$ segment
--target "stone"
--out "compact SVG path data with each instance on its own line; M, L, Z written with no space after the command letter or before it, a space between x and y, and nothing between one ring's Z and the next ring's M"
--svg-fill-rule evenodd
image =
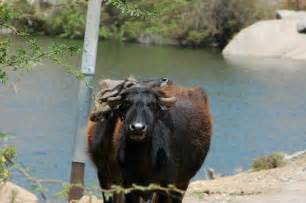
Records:
M299 33L303 33L306 34L306 18L302 20L300 20L297 24L297 29Z
M3 203L12 203L10 202L19 203L38 203L39 201L39 200L35 195L23 188L11 182L7 181L5 182L1 182L0 185L0 202Z
M301 11L285 10L278 10L276 13L276 17L277 19L288 20L298 20L305 19L306 17L306 13L305 11Z
M306 60L306 36L297 32L297 24L298 20L268 20L264 21L260 21L244 29L234 37L232 41L227 45L223 51L223 55L227 58L234 56L244 56L267 57L279 57L287 59L302 60Z
M11 29L7 28L1 28L0 26L0 35L8 35L13 34L13 31Z
M74 200L69 203L103 203L103 200L96 198L98 197L92 196L83 196L80 200L76 201Z

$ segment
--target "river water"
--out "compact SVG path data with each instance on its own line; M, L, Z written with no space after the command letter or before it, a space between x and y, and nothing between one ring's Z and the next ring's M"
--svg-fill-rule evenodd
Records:
M204 87L208 93L214 119L214 130L211 150L204 165L194 179L205 179L205 169L209 167L224 175L233 173L237 170L249 168L252 160L256 157L276 151L291 153L306 148L306 62L291 61L279 59L247 58L239 58L226 60L218 53L213 51L186 49L180 49L172 47L153 47L134 44L124 44L116 42L102 42L99 46L97 61L97 81L102 78L122 79L131 74L140 79L167 77L184 86L198 85ZM72 146L75 124L77 96L77 85L78 81L59 66L46 61L36 67L30 73L12 73L8 87L0 87L0 130L13 134L15 138L10 142L18 148L18 161L26 166L33 176L44 178L59 179L69 181ZM93 166L88 162L86 170L86 181L88 185L97 182ZM81 56L67 57L65 61L79 67ZM16 182L22 185L31 186L20 175L15 174L13 178ZM44 46L54 41L62 42L63 40L44 38L40 40Z

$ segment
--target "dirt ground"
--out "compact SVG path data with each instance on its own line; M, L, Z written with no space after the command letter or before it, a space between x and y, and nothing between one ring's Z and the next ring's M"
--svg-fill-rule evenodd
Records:
M306 153L303 153L289 161L286 166L280 168L256 172L243 172L233 176L223 177L209 181L198 181L191 183L183 202L186 203L306 203Z

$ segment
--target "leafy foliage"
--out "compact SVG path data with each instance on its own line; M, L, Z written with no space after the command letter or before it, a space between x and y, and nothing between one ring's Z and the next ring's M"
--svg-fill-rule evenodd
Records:
M0 24L9 23L11 22L14 17L14 13L8 3L4 2L6 3L0 3Z
M32 69L35 65L47 59L51 60L56 63L63 65L67 71L72 73L79 79L83 79L83 75L78 71L72 67L62 62L61 59L66 56L71 55L80 51L80 47L73 45L60 44L56 43L46 48L42 48L35 39L30 38L26 37L25 45L26 46L22 48L18 48L15 52L11 50L11 41L7 39L0 40L0 82L5 83L7 80L7 70L18 71L28 71Z
M261 0L248 1L242 0L194 0L190 1L184 0L180 0L172 1L168 0L146 1L137 1L141 5L150 5L154 7L159 11L159 15L155 18L145 19L141 20L137 19L129 19L122 25L124 36L138 38L140 33L157 33L167 38L174 39L180 44L184 46L217 46L223 48L232 37L243 28L261 19L272 17L272 11L266 7L265 3Z
M53 35L57 35L64 38L69 38L73 39L80 38L84 35L85 29L85 6L87 5L81 4L74 4L70 5L65 5L63 9L59 10L57 14L52 17L47 19L46 22L47 26L46 30L46 34Z
M76 0L72 1L66 0L62 0L60 4L56 6L50 7L37 6L29 4L27 0L13 0L0 3L0 20L4 19L6 22L10 21L10 23L20 31L23 31L28 33L43 34L73 39L78 39L83 37L85 29L85 24L87 1L85 0ZM103 3L104 7L110 8L111 6L119 14L126 17L131 17L142 18L155 15L154 10L150 9L139 8L132 3L122 0L108 0ZM106 30L116 30L112 25L107 29L102 29L101 32L102 37L107 38L112 37L111 33L117 36L115 33L111 32L105 33Z
M68 71L74 74L77 78L82 79L83 75L77 70L62 62L61 58L74 53L79 52L80 47L74 45L58 44L54 44L46 48L42 48L37 41L31 38L28 32L23 31L29 29L20 29L18 26L19 21L22 17L23 11L29 15L33 13L33 8L28 4L26 0L15 0L11 1L0 2L0 29L6 28L12 31L16 35L24 41L24 46L16 49L16 50L11 48L12 43L12 39L6 38L0 38L0 83L4 84L7 80L7 71L28 71L32 69L35 65L47 59L59 64L62 64L66 69Z
M10 169L12 165L13 165L11 160L13 160L16 154L16 150L14 147L8 146L5 143L11 136L5 133L0 132L0 182L7 180L10 176L11 174Z
M13 0L9 1L6 1L0 2L0 11L1 9L0 16L0 25L5 24L9 24L13 26L18 30L21 32L25 32L29 33L40 32L45 28L42 14L37 12L36 11L35 7L34 7L26 0Z
M106 5L111 5L116 8L120 10L120 14L125 15L127 15L131 17L148 17L156 15L156 11L155 10L151 8L150 10L136 6L132 3L128 3L128 1L120 0L107 0L105 4Z

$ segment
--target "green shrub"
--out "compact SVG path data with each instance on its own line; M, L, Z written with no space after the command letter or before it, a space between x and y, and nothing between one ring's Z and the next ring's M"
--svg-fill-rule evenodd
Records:
M0 132L0 182L6 180L10 177L10 165L11 167L13 165L12 161L16 155L16 149L13 147L7 146L3 143L10 137L7 134Z
M2 3L0 3L0 23L3 24L8 24L12 22L10 21L12 21L14 17L14 13L12 9L8 3L6 2Z
M137 21L127 21L121 28L122 32L122 36L123 40L128 41L136 41L139 36L143 31L144 33L145 25L143 22Z
M47 33L50 35L57 35L64 38L72 38L70 39L80 38L84 35L85 29L85 13L84 8L80 5L74 5L74 4L68 7L65 7L62 9L55 15L47 20Z
M99 32L99 37L103 39L111 39L113 35L111 31L105 26L101 26Z
M10 6L14 13L14 17L13 24L19 31L30 33L39 32L43 31L44 26L44 22L39 15L36 15L36 11L34 7L30 5L28 1L26 0L12 0Z
M284 155L285 154L276 152L266 156L260 157L258 158L253 161L252 166L253 170L258 171L262 170L266 170L280 167L284 166L286 163L286 161L284 157Z
M194 0L191 5L184 9L179 18L180 23L179 26L183 26L188 34L190 43L206 46L215 45L222 48L226 45L233 36L243 28L259 20L269 18L273 15L273 13L262 0L254 0L250 1L240 0Z
M190 1L184 0L178 0L174 1L168 0L158 0L154 1L135 0L134 2L140 7L152 6L158 13L157 17L139 19L131 18L126 18L124 24L121 28L124 34L125 38L134 40L139 35L149 30L153 33L157 33L162 36L167 38L174 39L184 46L215 46L222 48L226 45L233 36L243 28L259 20L269 18L273 16L272 9L268 8L267 3L262 0L254 0L250 1L242 0L194 0Z
M34 33L43 32L45 27L45 23L44 20L41 15L38 15L35 8L36 7L31 6L27 0L13 0L11 1L5 1L4 3L0 3L0 23L3 24L9 24L17 29L18 31L30 33Z

